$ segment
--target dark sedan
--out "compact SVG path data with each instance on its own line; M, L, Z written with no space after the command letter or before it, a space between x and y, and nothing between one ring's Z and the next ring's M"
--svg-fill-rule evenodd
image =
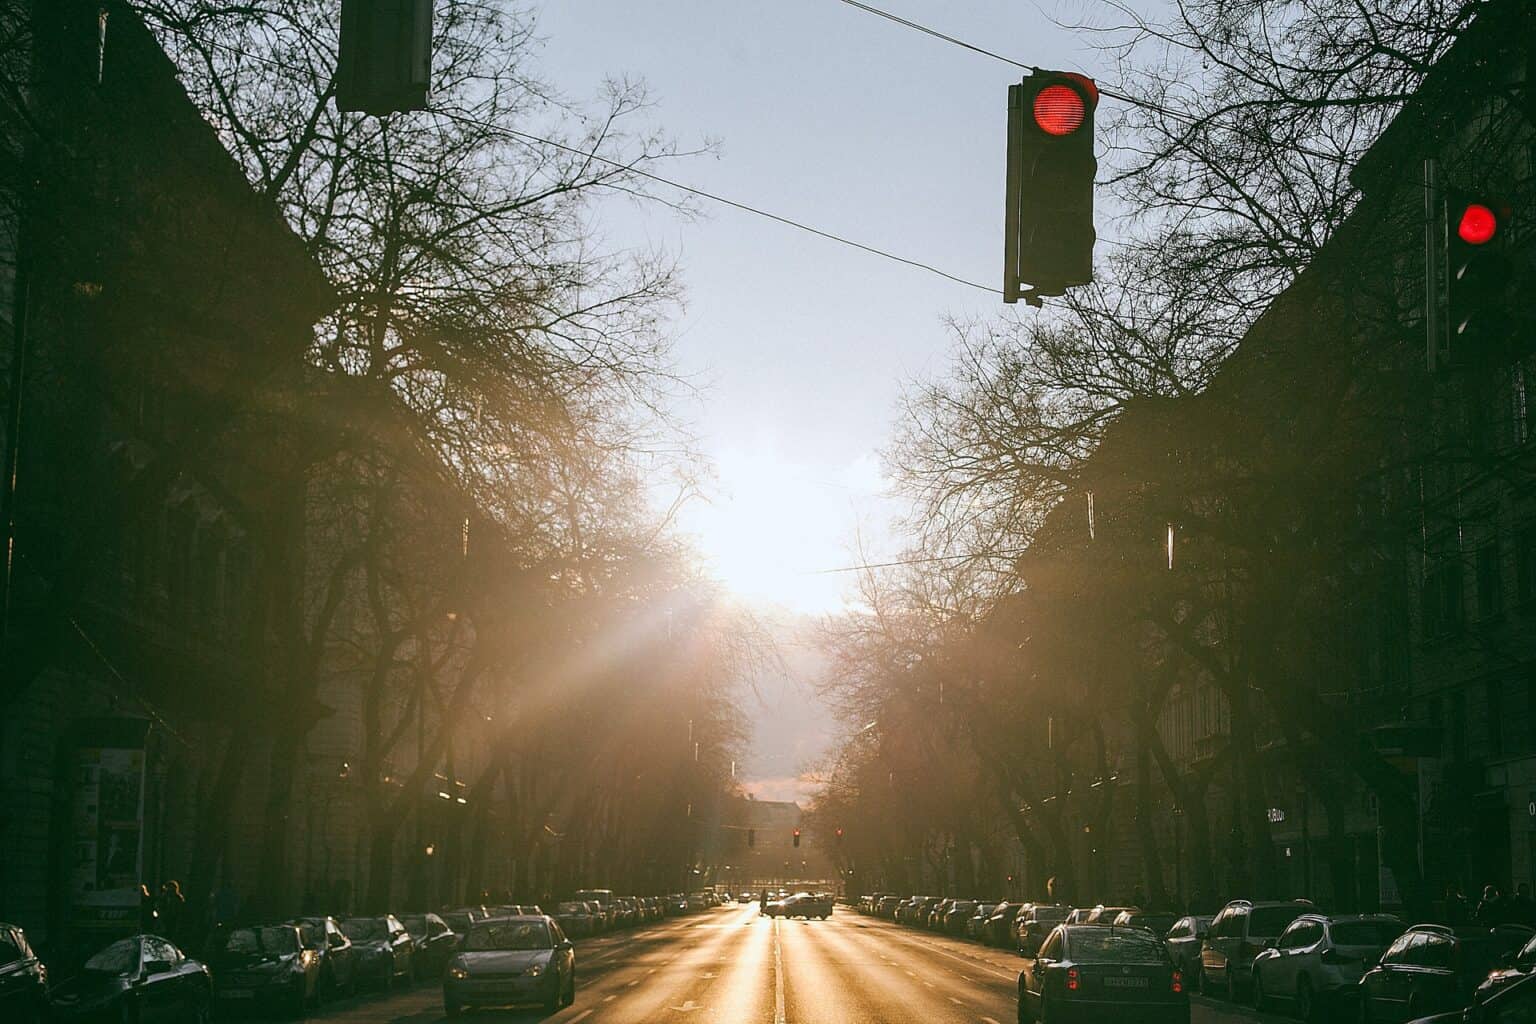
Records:
M39 1024L46 1019L48 1012L48 980L46 968L32 950L21 928L0 922L0 1020L17 1022L21 1024Z
M314 951L320 962L320 986L322 994L328 997L354 994L357 987L357 965L353 944L334 917L299 917L290 922L298 927L305 948Z
M1470 1004L1475 989L1503 959L1531 937L1531 930L1514 926L1453 928L1437 925L1419 925L1407 930L1388 948L1377 965L1365 973L1359 983L1361 1024L1391 1024L1458 1010Z
M1065 1024L1070 1021L1127 1020L1157 1024L1190 1024L1190 1005L1181 974L1173 965L1160 938L1141 929L1121 929L1107 925L1060 925L1042 943L1034 959L1021 972L1018 983L1018 1019L1021 1024Z
M440 980L447 963L456 951L460 937L441 916L431 913L402 915L399 919L411 937L413 944L412 962L416 978L435 982Z
M149 1021L185 1024L208 1024L212 999L212 980L208 968L187 956L167 940L151 935L138 935L112 943L88 959L76 976L54 989L52 1003L55 1021Z
M295 1016L301 1015L306 1008L317 1003L320 989L320 958L315 950L305 948L297 927L292 924L232 929L210 953L209 964L213 972L215 998L221 1006L256 1006Z
M387 990L395 985L398 980L409 981L412 976L412 958L414 945L406 929L392 914L383 916L347 918L342 923L343 930L353 942L360 981L377 985Z

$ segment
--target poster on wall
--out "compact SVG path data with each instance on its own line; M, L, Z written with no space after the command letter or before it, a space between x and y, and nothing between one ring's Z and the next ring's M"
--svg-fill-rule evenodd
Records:
M138 923L139 886L143 879L146 758L142 740L144 729L135 723L127 729L115 728L100 731L117 735L96 735L97 743L83 742L74 753L74 790L69 881L76 923L87 927L118 928ZM122 744L134 742L135 731L140 741L136 746Z

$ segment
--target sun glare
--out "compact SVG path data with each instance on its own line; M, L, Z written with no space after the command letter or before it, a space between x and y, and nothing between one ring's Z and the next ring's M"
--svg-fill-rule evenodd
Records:
M823 571L850 564L853 539L861 518L870 515L882 489L877 463L873 456L860 458L842 469L819 474L805 465L787 460L772 447L750 451L727 452L715 458L720 483L707 502L697 502L683 513L683 527L694 537L711 572L739 599L811 615L841 610L854 579L849 575Z

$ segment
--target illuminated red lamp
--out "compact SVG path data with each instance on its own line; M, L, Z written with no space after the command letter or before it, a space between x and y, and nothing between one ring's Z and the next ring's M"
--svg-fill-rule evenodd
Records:
M1033 114L1036 123L1041 130L1053 136L1067 136L1078 130L1084 123L1086 116L1086 104L1084 98L1075 88L1061 84L1053 84L1041 89L1034 99Z
M1181 971L1175 969L1172 973L1171 984L1171 991L1176 994L1182 993L1184 989L1182 975Z
M1471 245L1484 245L1496 235L1498 225L1497 216L1488 206L1478 203L1469 203L1464 207L1457 225L1457 235L1464 242Z
M1078 989L1080 984L1080 978L1078 969L1074 967L1068 970L1066 976L1066 989L1074 991Z

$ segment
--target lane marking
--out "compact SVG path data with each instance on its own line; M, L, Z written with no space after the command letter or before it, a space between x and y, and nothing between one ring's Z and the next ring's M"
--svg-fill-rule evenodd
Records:
M952 996L948 996L949 1000L954 1004L958 1006L963 1005L961 1000Z
M779 918L773 918L773 942L775 985L775 1003L774 1024L786 1024L784 985L784 977L779 929Z
M982 1017L981 1020L984 1024L999 1024L998 1020L988 1017Z
M589 1009L570 1019L569 1024L577 1024L592 1014L595 1010Z
M627 987L633 987L638 985L641 983L641 979L634 979L627 983Z
M611 993L602 1000L603 1003L608 1003L613 1001L618 997Z

